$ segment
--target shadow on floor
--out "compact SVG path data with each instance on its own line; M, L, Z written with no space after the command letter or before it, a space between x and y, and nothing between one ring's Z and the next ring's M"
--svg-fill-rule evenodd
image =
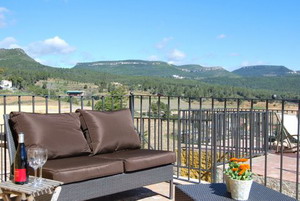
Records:
M134 201L154 196L158 194L149 189L145 188L137 188L139 189L135 189L118 193L116 194L106 196L99 198L88 200L89 201Z

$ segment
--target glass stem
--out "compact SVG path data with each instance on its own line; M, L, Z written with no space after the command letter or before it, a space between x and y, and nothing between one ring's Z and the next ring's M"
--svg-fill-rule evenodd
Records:
M35 168L34 171L34 183L36 186L37 182L37 168Z
M42 181L42 166L40 167L39 180Z

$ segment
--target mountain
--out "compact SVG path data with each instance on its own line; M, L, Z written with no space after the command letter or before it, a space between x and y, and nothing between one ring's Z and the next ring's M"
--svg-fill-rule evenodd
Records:
M79 63L74 66L74 69L86 69L95 71L121 75L146 76L170 77L182 79L184 78L193 79L200 79L204 77L232 76L236 76L222 68L218 67L205 67L198 65L185 65L179 66L160 61L155 61L133 60L121 60L119 61L103 61L91 62Z
M182 66L177 66L176 68L182 71L191 73L200 77L206 78L207 77L238 77L221 67L204 67L200 65L180 65Z
M165 62L155 61L132 60L121 60L119 61L103 61L91 62L79 63L74 66L74 69L86 69L95 71L100 72L105 72L114 74L125 75L130 75L151 76L163 76L165 77L173 75L171 74L175 74L179 71L171 64L169 64Z
M9 49L5 49L1 48L0 51L0 67L9 67L11 66L15 68L29 66L35 66L33 67L43 66L43 65L37 62L26 54L25 51L19 48Z
M116 75L112 75L105 73L98 73L93 71L81 69L75 69L61 68L53 67L41 64L33 59L29 56L21 49L16 48L14 49L0 49L0 69L2 69L3 73L0 77L2 76L12 81L14 85L21 89L25 88L30 85L34 85L37 81L42 80L46 80L49 78L58 78L68 80L83 82L96 82L99 80L104 81L108 79L116 79L117 77Z
M246 77L265 77L284 76L293 74L297 74L296 72L291 70L284 66L270 65L256 65L254 66L246 66L233 71L235 74Z

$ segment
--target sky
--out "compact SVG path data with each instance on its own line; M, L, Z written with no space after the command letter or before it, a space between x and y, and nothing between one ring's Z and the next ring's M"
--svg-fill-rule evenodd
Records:
M293 70L300 70L300 0L294 0L141 0L32 0L28 1L16 0L0 0L0 48L21 48L37 61L47 65L59 67L72 67L79 62L85 62L107 60L142 59L143 60L160 60L178 65L189 64L198 64L204 66L220 66L230 71L243 66L254 65L283 65Z

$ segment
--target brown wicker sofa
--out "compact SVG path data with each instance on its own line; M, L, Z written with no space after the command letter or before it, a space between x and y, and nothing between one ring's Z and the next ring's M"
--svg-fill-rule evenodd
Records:
M60 195L58 200L65 201L74 200L87 200L132 189L141 187L147 185L166 181L170 182L170 191L169 198L172 199L173 189L173 167L172 163L176 161L175 152L141 149L141 144L137 133L134 129L130 109L111 112L104 112L84 110L77 110L76 113L44 114L17 112L13 112L9 115L4 115L5 129L11 165L14 160L14 156L16 149L16 137L19 132L25 133L25 143L26 147L37 145L42 146L48 149L48 160L43 168L43 176L47 178L64 182Z

